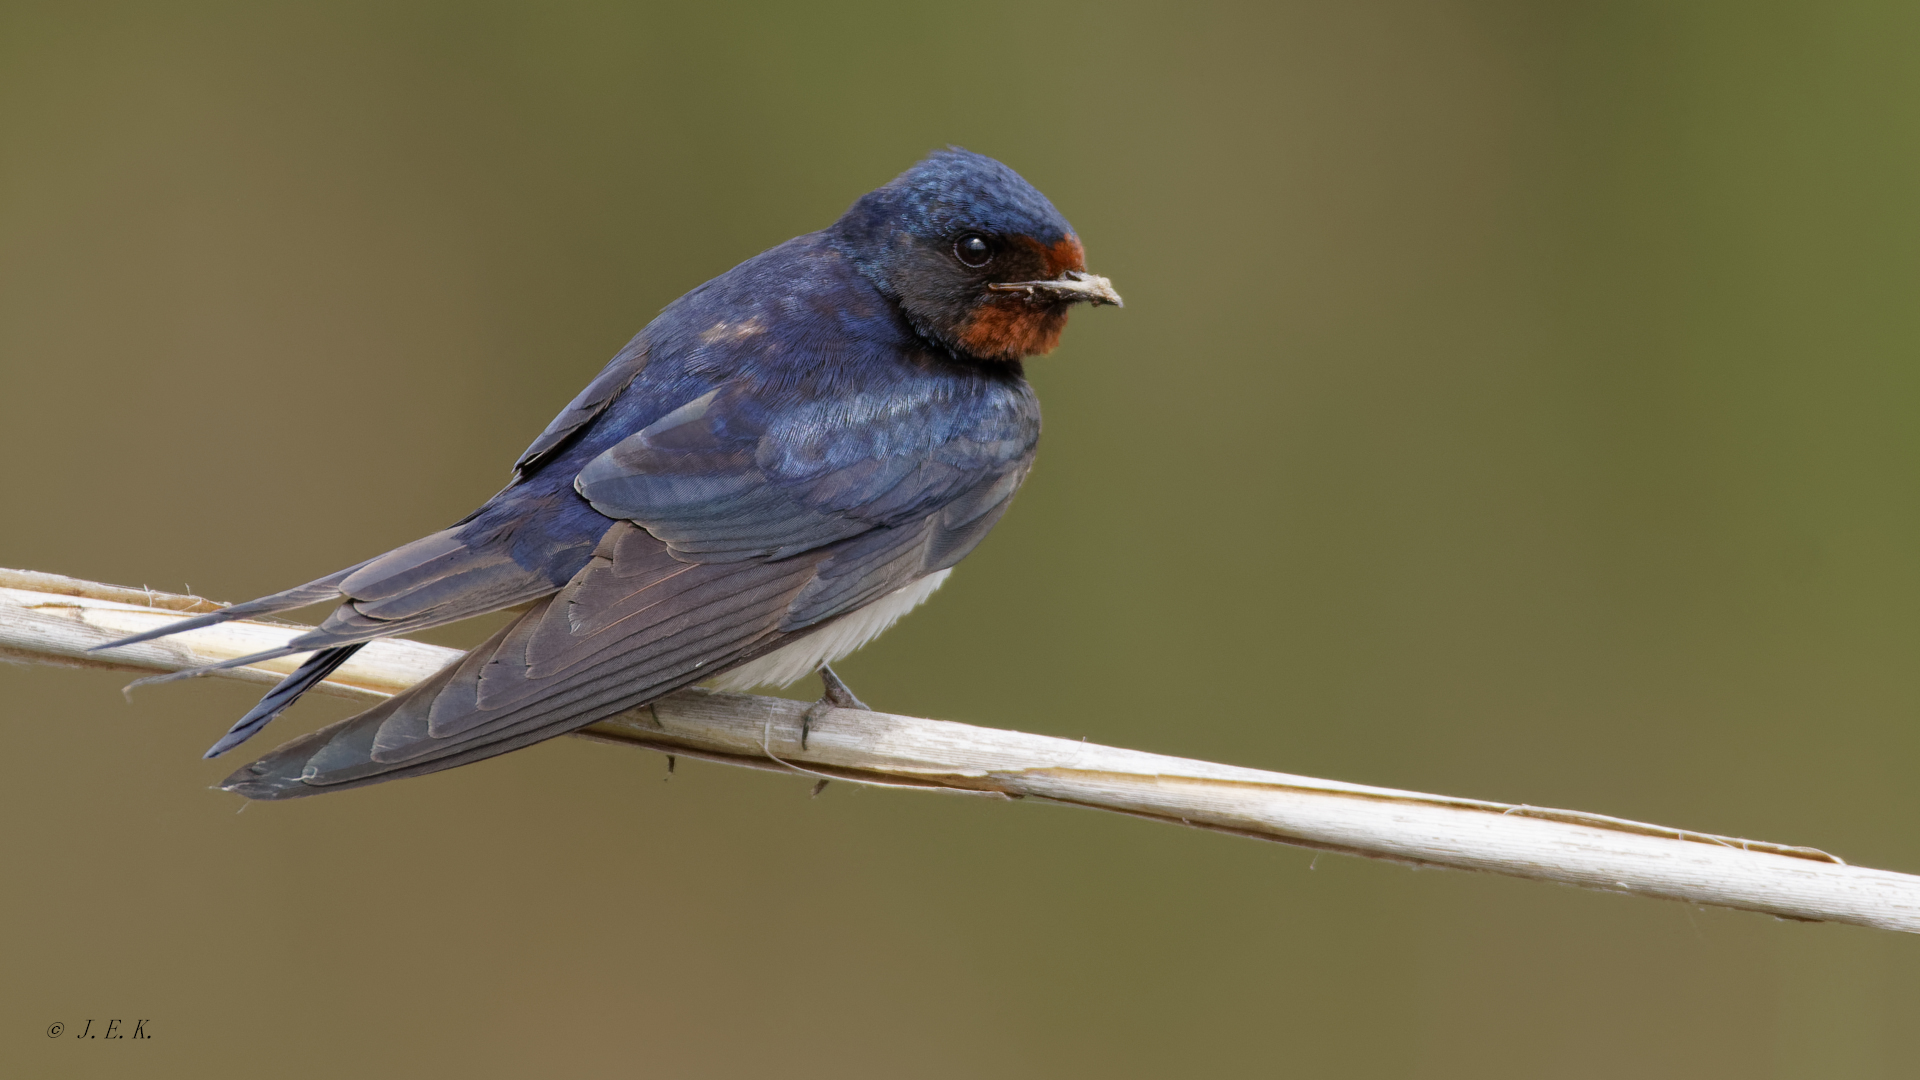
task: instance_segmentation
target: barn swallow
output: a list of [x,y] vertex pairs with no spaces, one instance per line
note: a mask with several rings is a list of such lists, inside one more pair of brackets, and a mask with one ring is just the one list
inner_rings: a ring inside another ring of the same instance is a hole
[[985,156],[949,147],[860,199],[833,225],[770,249],[682,296],[632,339],[516,460],[508,486],[453,526],[307,584],[102,646],[110,648],[226,621],[339,600],[322,625],[273,650],[163,677],[162,681],[309,651],[313,653],[207,752],[217,757],[246,740],[370,641],[527,604],[515,620],[447,669],[366,711],[289,742],[225,779],[221,787],[259,801],[335,791],[457,767],[566,733],[699,682],[729,689],[785,684],[818,671],[832,704],[859,706],[829,667],[928,598],[1001,517],[1034,461],[1041,415],[1021,362],[1055,347],[1074,304],[1122,305],[1109,280],[1086,271],[1082,244],[1054,205],[1009,167]]

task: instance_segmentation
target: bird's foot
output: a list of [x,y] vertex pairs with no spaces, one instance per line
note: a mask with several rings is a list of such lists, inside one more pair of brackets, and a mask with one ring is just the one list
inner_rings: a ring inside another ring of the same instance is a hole
[[859,699],[828,665],[824,665],[817,671],[823,686],[823,696],[805,711],[801,723],[801,748],[805,749],[812,724],[833,708],[854,709],[870,711],[870,707]]

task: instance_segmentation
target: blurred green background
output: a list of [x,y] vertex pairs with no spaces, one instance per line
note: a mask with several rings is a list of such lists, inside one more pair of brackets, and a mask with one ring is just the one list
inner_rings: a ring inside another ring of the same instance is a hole
[[[1920,64],[1920,9],[1909,3],[1475,3],[794,5],[496,4],[50,4],[0,3],[0,563],[238,600],[298,583],[443,526],[492,493],[529,437],[665,302],[751,254],[832,221],[854,198],[949,141],[1005,159],[1061,206],[1129,307],[1078,314],[1061,350],[1031,366],[1049,424],[1038,468],[1012,513],[932,604],[842,669],[878,707],[1375,784],[1583,809],[1828,849],[1855,863],[1920,872],[1920,486]],[[1908,1075],[1920,1047],[1920,942],[1901,936],[1348,859],[1064,809],[848,788],[694,763],[566,739],[438,776],[237,814],[199,753],[258,692],[203,680],[122,697],[114,674],[0,667],[0,1062],[8,1076],[809,1076],[1872,1077]],[[146,1043],[48,1040],[47,1023],[150,1017]],[[269,744],[349,711],[314,700],[280,723]]]

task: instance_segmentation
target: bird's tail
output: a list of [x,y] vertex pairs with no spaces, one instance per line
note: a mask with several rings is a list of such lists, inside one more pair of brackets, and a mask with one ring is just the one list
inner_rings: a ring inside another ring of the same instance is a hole
[[87,651],[98,651],[131,645],[233,620],[292,610],[341,597],[340,583],[367,563],[363,562],[295,588],[168,624],[161,627],[92,647]]
[[421,630],[524,603],[556,592],[586,564],[609,523],[569,491],[544,492],[516,488],[456,525],[298,587],[180,621],[96,647],[106,650],[247,617],[271,614],[332,600],[342,601],[318,627],[306,629],[272,649],[140,680],[134,686],[173,681],[296,654],[311,653],[294,673],[281,681],[207,752],[217,757],[251,736],[373,639]]
[[271,690],[202,756],[208,759],[222,755],[248,739],[295,702],[301,695],[329,676],[367,643],[360,642],[317,651]]

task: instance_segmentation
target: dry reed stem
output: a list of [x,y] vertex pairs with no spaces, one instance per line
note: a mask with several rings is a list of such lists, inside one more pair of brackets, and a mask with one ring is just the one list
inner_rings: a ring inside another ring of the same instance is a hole
[[[600,741],[811,777],[1004,798],[1032,798],[1318,849],[1428,866],[1490,872],[1693,903],[1759,911],[1790,919],[1843,922],[1920,933],[1920,877],[1850,866],[1816,849],[1737,839],[1583,813],[1411,792],[1283,774],[949,722],[836,708],[815,719],[805,748],[799,744],[803,702],[693,689],[592,725],[578,734]],[[98,654],[87,648],[216,606],[205,600],[26,571],[0,570],[0,659],[143,673],[171,671],[262,651],[307,629],[296,624],[243,620]],[[456,650],[391,638],[370,644],[315,691],[371,701],[401,690],[460,656]],[[269,685],[304,659],[294,656],[221,675]]]

